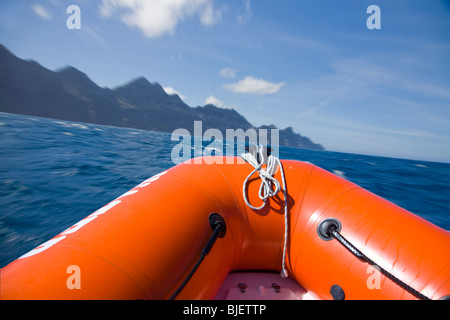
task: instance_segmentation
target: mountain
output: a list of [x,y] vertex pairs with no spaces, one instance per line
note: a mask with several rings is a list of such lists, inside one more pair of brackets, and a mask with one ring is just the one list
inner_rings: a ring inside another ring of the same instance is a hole
[[[194,121],[202,120],[202,129],[216,128],[222,131],[225,137],[225,129],[275,129],[273,125],[256,128],[234,109],[224,109],[210,104],[193,108],[184,103],[178,95],[168,95],[159,83],[151,83],[144,77],[137,78],[119,87],[112,89],[100,87],[84,73],[73,67],[67,66],[59,70],[52,71],[45,68],[34,61],[21,60],[0,44],[0,111],[4,112],[52,118],[73,121],[166,132],[170,133],[179,128],[184,128],[193,133]],[[279,132],[280,145],[319,150],[325,150],[322,146],[313,142],[308,138],[296,133],[290,127]]]

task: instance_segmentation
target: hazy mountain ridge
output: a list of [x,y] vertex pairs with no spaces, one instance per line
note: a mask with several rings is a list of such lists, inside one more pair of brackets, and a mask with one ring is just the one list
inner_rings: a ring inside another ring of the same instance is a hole
[[[73,67],[66,66],[56,71],[52,71],[43,67],[36,62],[23,60],[15,56],[4,47],[0,45],[0,111],[4,112],[37,116],[73,121],[165,132],[170,133],[179,128],[185,128],[193,134],[194,121],[202,120],[202,129],[216,128],[222,131],[224,135],[226,129],[243,129],[256,128],[234,109],[225,109],[212,105],[193,108],[184,103],[178,95],[168,95],[159,83],[151,83],[144,77],[137,78],[121,86],[112,89],[100,87],[84,73]],[[296,133],[289,127],[279,132],[280,145],[318,150],[325,150],[322,146],[313,142],[308,138]],[[263,129],[275,129],[274,125],[259,127]]]

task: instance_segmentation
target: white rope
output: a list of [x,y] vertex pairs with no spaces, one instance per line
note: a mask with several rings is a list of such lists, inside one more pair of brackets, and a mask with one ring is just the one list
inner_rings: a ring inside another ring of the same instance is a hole
[[[243,198],[248,207],[255,210],[259,210],[263,209],[268,198],[276,196],[281,190],[281,187],[279,181],[274,176],[279,166],[282,179],[284,198],[284,212],[285,224],[284,239],[281,276],[286,279],[288,276],[285,266],[286,255],[288,239],[288,205],[287,190],[284,171],[281,161],[277,157],[270,155],[268,156],[266,169],[261,168],[263,166],[265,157],[262,146],[257,145],[256,147],[260,162],[250,153],[244,153],[240,156],[255,168],[249,175],[248,175],[243,184]],[[258,172],[261,179],[261,183],[259,191],[259,198],[264,202],[260,207],[256,207],[251,204],[250,203],[247,197],[246,192],[248,181],[255,172]]]

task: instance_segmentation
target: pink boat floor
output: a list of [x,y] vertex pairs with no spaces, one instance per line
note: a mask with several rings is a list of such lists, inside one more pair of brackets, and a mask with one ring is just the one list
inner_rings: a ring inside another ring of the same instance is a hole
[[215,300],[312,300],[313,298],[306,290],[293,279],[289,278],[282,278],[279,273],[265,272],[235,272],[228,275],[215,297]]

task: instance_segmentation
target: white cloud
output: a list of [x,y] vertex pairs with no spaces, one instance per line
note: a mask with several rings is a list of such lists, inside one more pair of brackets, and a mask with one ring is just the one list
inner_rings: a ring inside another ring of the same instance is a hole
[[181,94],[172,87],[163,87],[164,91],[169,95],[178,95],[183,101],[185,98],[185,96]]
[[218,22],[221,18],[221,11],[217,10],[216,9],[215,11],[213,6],[212,1],[208,1],[203,12],[200,13],[200,20],[203,25],[208,26],[214,25],[217,20]]
[[216,106],[220,108],[228,109],[232,109],[235,107],[225,105],[225,103],[215,97],[211,95],[206,99],[204,104],[206,105],[211,104]]
[[236,69],[228,68],[222,68],[224,69],[220,70],[220,76],[226,78],[235,78],[237,73],[237,71]]
[[232,84],[227,84],[223,86],[227,90],[238,93],[245,93],[261,95],[273,94],[279,91],[285,84],[284,82],[276,83],[269,82],[265,80],[256,78],[251,76],[247,76],[242,80],[236,83]]
[[52,18],[52,16],[49,11],[42,6],[43,5],[38,4],[34,4],[32,7],[32,9],[34,12],[35,13],[43,19],[47,20],[51,20]]
[[201,23],[206,26],[210,26],[221,19],[221,12],[213,8],[213,0],[154,0],[150,1],[146,0],[102,0],[100,7],[100,13],[102,17],[110,18],[116,10],[120,11],[120,18],[126,25],[140,29],[148,38],[156,38],[166,34],[173,34],[178,24],[185,19],[197,15]]
[[245,0],[244,7],[245,5],[245,11],[242,13],[238,15],[237,19],[238,23],[242,24],[248,21],[252,16],[251,1],[249,0]]

